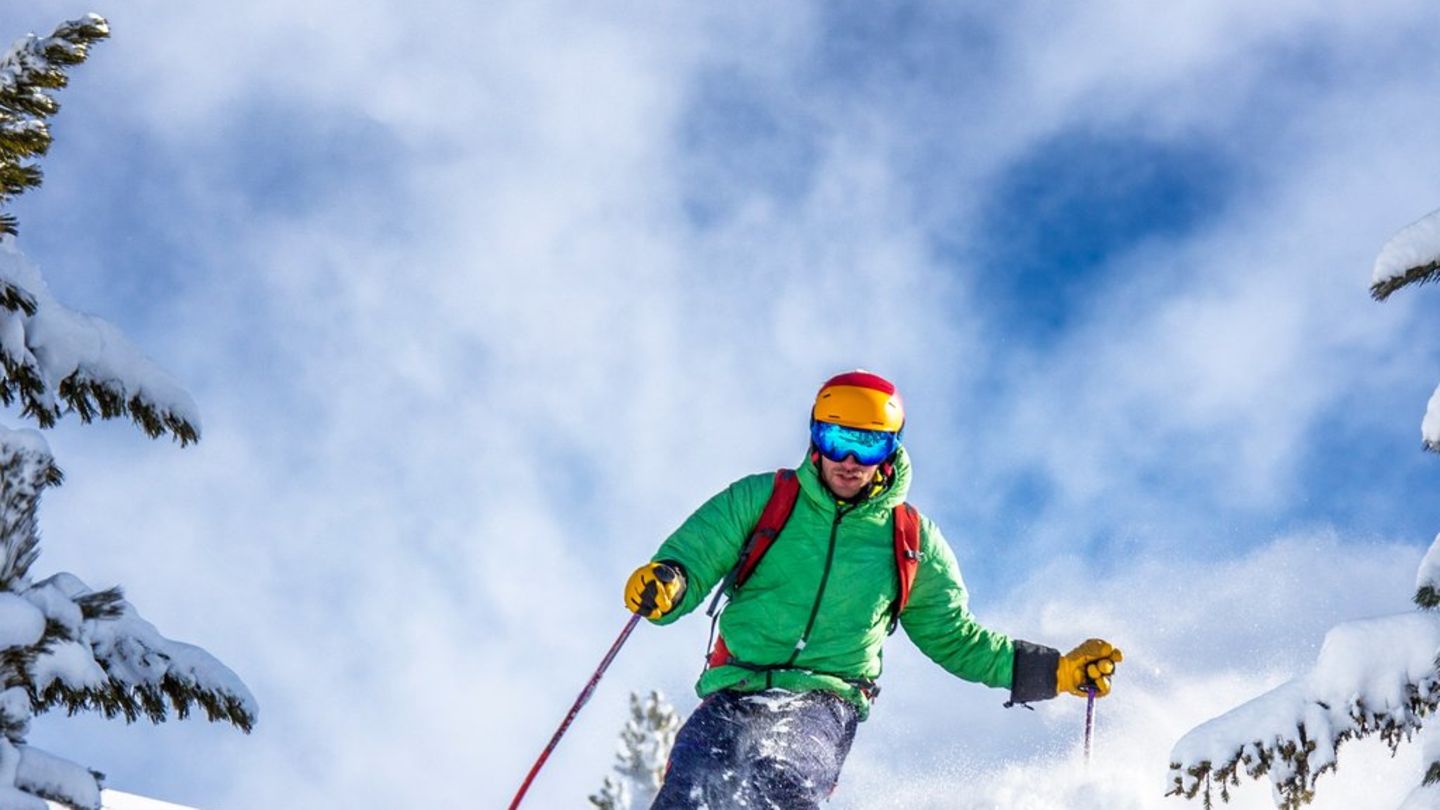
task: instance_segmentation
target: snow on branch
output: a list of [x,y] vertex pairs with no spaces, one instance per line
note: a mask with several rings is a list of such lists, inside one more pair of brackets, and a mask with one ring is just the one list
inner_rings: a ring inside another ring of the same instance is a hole
[[1407,285],[1431,282],[1440,278],[1440,211],[1436,211],[1407,226],[1395,234],[1382,248],[1375,261],[1372,273],[1371,295],[1377,300],[1384,300],[1395,291]]
[[1440,785],[1426,784],[1415,788],[1397,810],[1433,810],[1433,808],[1440,807]]
[[[54,301],[40,277],[5,238],[16,233],[14,218],[0,214],[0,373],[0,404],[17,404],[42,427],[52,427],[65,412],[77,413],[82,421],[128,417],[153,439],[167,433],[185,445],[198,440],[199,422],[194,405],[185,393],[106,322],[70,311]],[[0,59],[0,204],[41,182],[41,171],[27,160],[44,155],[53,141],[45,120],[60,109],[51,92],[68,84],[66,69],[85,60],[90,45],[109,36],[108,23],[97,15],[61,24],[48,38],[28,36],[15,43]]]
[[1211,807],[1216,789],[1224,802],[1230,799],[1229,787],[1238,785],[1241,771],[1254,778],[1269,776],[1279,808],[1295,810],[1313,799],[1316,777],[1337,767],[1336,752],[1343,742],[1377,734],[1394,750],[1420,728],[1423,718],[1440,706],[1440,677],[1435,656],[1440,647],[1440,615],[1418,612],[1337,625],[1327,635],[1314,670],[1189,731],[1172,749],[1169,795],[1202,796],[1205,807]]
[[38,555],[38,533],[36,523],[36,512],[40,495],[45,487],[58,484],[61,480],[61,473],[54,464],[46,442],[39,434],[32,431],[12,431],[0,429],[0,589],[9,589],[26,578],[30,567]]
[[[90,45],[109,36],[108,22],[92,13],[84,18],[63,23],[48,37],[27,36],[16,42],[0,59],[0,204],[41,182],[42,174],[36,166],[21,161],[46,154],[52,139],[45,119],[59,111],[59,105],[49,91],[63,88],[68,82],[65,70],[86,60]],[[0,234],[15,234],[17,224],[12,216],[0,215]]]
[[1436,734],[1433,729],[1424,737],[1422,749],[1422,762],[1428,763],[1425,774],[1420,785],[1416,787],[1402,804],[1398,810],[1429,810],[1440,806],[1440,734]]
[[252,695],[236,675],[203,649],[165,638],[126,601],[118,588],[95,592],[74,576],[64,572],[35,583],[29,573],[38,554],[37,505],[42,491],[60,480],[43,436],[32,430],[11,431],[0,428],[0,808],[45,808],[47,799],[75,809],[100,810],[100,775],[27,745],[31,717],[60,705],[70,712],[93,710],[132,721],[143,718],[159,723],[172,715],[184,718],[198,705],[213,722],[223,720],[250,732],[259,711]]
[[[1440,280],[1440,211],[1435,211],[1399,231],[1382,248],[1374,263],[1372,274],[1371,295],[1377,300],[1383,301],[1396,290],[1411,284],[1421,284]],[[1437,387],[1429,402],[1422,424],[1423,449],[1440,453],[1440,387]]]
[[1379,301],[1383,301],[1398,289],[1411,284],[1421,284],[1435,281],[1440,278],[1440,258],[1409,267],[1398,273],[1387,277],[1382,281],[1372,284],[1371,291],[1372,297]]
[[97,317],[76,313],[56,301],[38,271],[26,261],[8,238],[0,241],[0,377],[0,403],[21,405],[22,412],[43,427],[51,427],[66,413],[75,412],[83,421],[128,417],[152,439],[168,433],[183,445],[199,440],[200,422],[196,405],[180,385],[145,356],[113,326]]
[[1433,452],[1440,452],[1440,386],[1433,393],[1427,405],[1427,410],[1422,422],[1422,437],[1424,449]]
[[249,733],[258,715],[257,703],[238,676],[203,649],[165,638],[114,590],[102,593],[105,610],[86,616],[85,600],[96,595],[79,579],[64,572],[35,585],[24,595],[44,611],[48,622],[62,626],[58,642],[37,657],[34,666],[35,710],[40,711],[62,704],[68,711],[97,710],[109,717],[124,716],[129,723],[143,717],[159,724],[171,713],[184,720],[195,705],[204,710],[210,721],[226,721]]
[[1413,600],[1421,609],[1432,609],[1440,606],[1440,536],[1438,534],[1423,559],[1417,572],[1416,583],[1416,592]]
[[27,745],[18,746],[18,762],[15,784],[20,791],[70,807],[87,808],[98,808],[102,807],[99,775],[77,764]]

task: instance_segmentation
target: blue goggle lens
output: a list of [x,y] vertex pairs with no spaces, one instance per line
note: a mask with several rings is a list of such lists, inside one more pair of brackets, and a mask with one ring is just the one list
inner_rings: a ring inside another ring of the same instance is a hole
[[839,462],[852,454],[858,463],[867,466],[881,463],[890,457],[900,446],[900,438],[898,433],[853,428],[827,422],[813,421],[811,427],[812,441],[821,454],[832,461]]

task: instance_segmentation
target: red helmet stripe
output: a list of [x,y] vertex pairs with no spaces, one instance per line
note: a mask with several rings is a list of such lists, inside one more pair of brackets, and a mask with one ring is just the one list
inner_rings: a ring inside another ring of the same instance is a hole
[[829,387],[846,385],[867,388],[879,391],[888,395],[894,395],[897,390],[893,383],[875,374],[860,370],[856,370],[838,375],[828,380],[821,388],[822,390]]

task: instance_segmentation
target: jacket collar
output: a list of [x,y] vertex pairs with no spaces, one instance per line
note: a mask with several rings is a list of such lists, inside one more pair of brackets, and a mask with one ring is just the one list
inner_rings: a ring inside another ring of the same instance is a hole
[[[876,511],[888,511],[904,502],[908,493],[911,477],[911,467],[906,449],[902,446],[896,455],[894,463],[894,478],[890,486],[878,494],[859,502],[853,509],[854,513],[861,514]],[[818,464],[807,455],[804,462],[797,469],[802,491],[806,497],[824,510],[832,512],[839,508],[837,500],[820,479]]]

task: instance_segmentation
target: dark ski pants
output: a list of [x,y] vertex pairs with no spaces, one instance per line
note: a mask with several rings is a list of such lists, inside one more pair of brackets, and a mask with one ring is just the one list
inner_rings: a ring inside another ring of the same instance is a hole
[[742,807],[757,810],[807,810],[820,807],[834,789],[857,728],[858,714],[854,706],[836,695],[821,691],[798,693],[775,689],[759,693],[719,692],[705,698],[677,734],[670,758],[667,776],[651,810],[728,810]]

